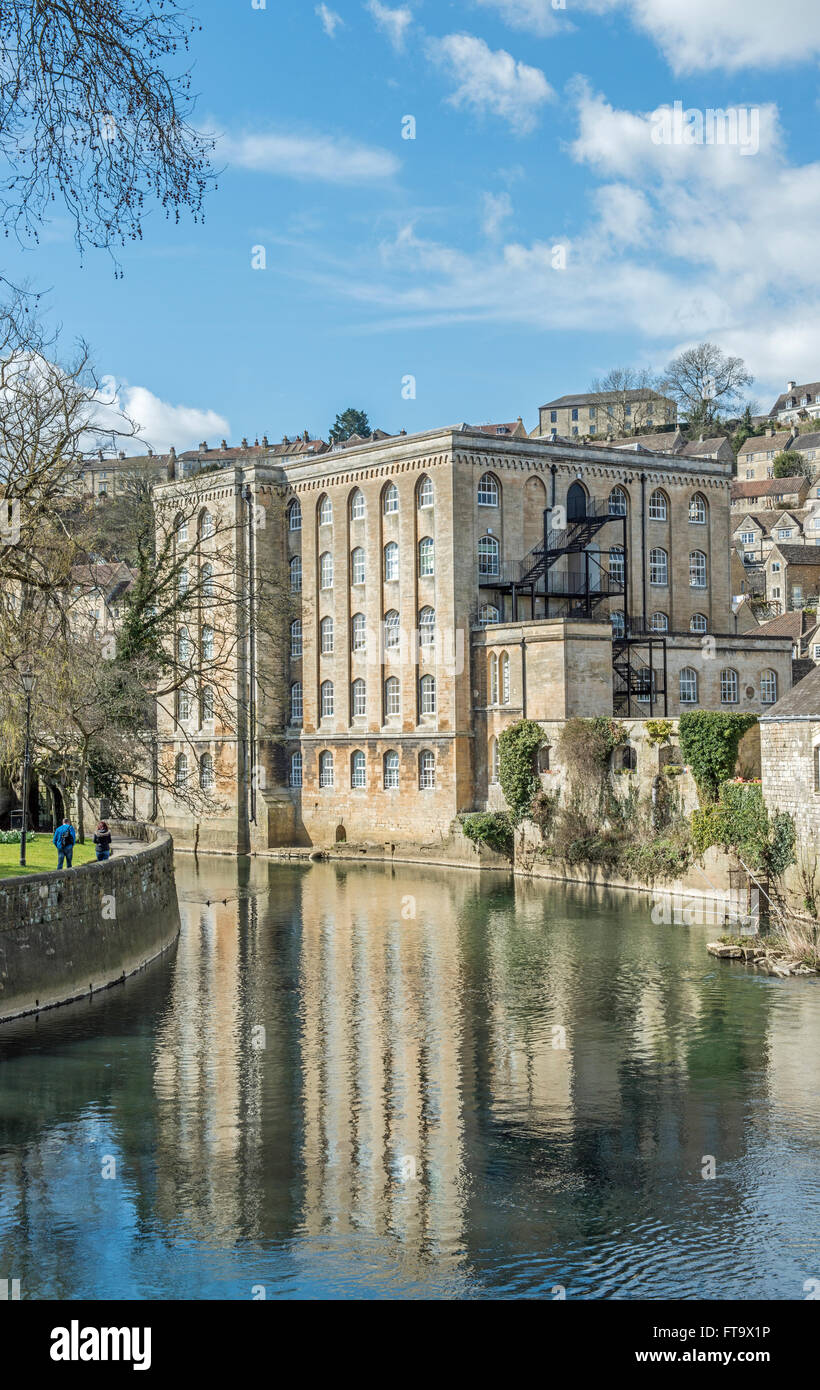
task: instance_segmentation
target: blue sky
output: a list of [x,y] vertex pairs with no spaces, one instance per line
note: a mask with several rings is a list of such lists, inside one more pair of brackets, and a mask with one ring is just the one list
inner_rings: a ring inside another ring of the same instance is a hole
[[[99,370],[112,376],[155,449],[310,430],[324,435],[338,410],[355,403],[386,431],[522,417],[532,428],[539,403],[582,388],[614,364],[661,367],[676,349],[707,337],[745,358],[757,381],[751,393],[766,410],[787,378],[820,379],[820,263],[814,246],[820,218],[820,164],[817,159],[820,4],[809,0],[568,0],[562,9],[552,0],[326,0],[267,0],[263,10],[246,1],[191,0],[203,27],[192,43],[197,124],[219,133],[220,187],[209,195],[205,226],[167,224],[159,211],[148,219],[143,244],[125,249],[121,281],[104,253],[78,259],[67,223],[57,215],[39,246],[22,252],[5,243],[5,272],[49,290],[48,307],[67,335],[89,339]],[[758,124],[756,147],[658,143],[656,109],[680,100],[687,109],[750,107]],[[416,139],[401,138],[405,116],[415,117]],[[265,269],[252,269],[253,247],[265,247]],[[416,399],[401,395],[406,376],[415,377]]]

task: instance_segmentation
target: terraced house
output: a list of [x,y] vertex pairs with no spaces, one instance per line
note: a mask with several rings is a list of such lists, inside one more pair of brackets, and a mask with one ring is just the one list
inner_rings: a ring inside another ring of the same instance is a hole
[[[551,723],[576,715],[669,716],[697,706],[761,710],[791,686],[789,637],[753,640],[733,633],[730,574],[730,465],[721,461],[550,442],[504,428],[461,426],[354,442],[315,455],[260,456],[213,471],[195,482],[202,515],[185,542],[207,564],[208,534],[229,537],[218,592],[229,596],[185,635],[185,642],[207,643],[226,702],[190,692],[180,707],[159,714],[160,756],[177,769],[180,785],[195,777],[220,806],[197,814],[166,797],[161,813],[180,841],[229,850],[337,840],[420,840],[446,832],[457,813],[486,805],[498,768],[498,737],[520,717]],[[181,496],[195,483],[177,480],[159,489],[165,499]]]

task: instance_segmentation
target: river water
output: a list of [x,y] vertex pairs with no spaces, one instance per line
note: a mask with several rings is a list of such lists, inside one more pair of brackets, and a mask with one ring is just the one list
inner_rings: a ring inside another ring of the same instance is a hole
[[322,864],[308,867],[179,857],[177,878],[184,927],[176,950],[131,981],[92,1000],[0,1027],[0,1278],[19,1279],[23,1298],[491,1297],[804,1299],[808,1280],[820,1278],[820,981],[774,980],[706,955],[715,927],[652,923],[650,899],[459,870]]

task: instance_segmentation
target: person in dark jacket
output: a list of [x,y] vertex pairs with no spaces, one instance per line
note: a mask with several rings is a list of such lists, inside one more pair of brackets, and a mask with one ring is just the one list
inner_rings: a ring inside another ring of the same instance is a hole
[[66,816],[54,832],[53,842],[58,852],[58,871],[63,868],[64,861],[67,868],[72,868],[73,849],[76,839],[76,833],[68,818]]
[[100,821],[97,827],[97,830],[93,838],[96,851],[96,857],[98,861],[109,860],[111,849],[111,834],[108,826],[105,821]]

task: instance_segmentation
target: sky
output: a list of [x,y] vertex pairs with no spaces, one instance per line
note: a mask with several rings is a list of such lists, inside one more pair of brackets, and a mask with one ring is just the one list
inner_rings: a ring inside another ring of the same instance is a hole
[[[561,394],[581,391],[616,364],[659,370],[681,348],[707,339],[744,358],[756,381],[749,394],[765,412],[788,380],[820,380],[820,261],[815,246],[820,217],[820,3],[816,0],[500,0],[327,0],[189,0],[202,27],[191,42],[196,124],[217,136],[218,187],[208,194],[204,225],[168,223],[158,210],[146,219],[144,239],[122,252],[123,279],[103,251],[79,257],[59,205],[38,247],[4,246],[3,271],[40,289],[65,341],[82,336],[154,449],[328,431],[337,412],[351,405],[367,410],[372,425],[391,432],[522,418],[534,428],[538,406]],[[715,144],[706,112],[737,109],[729,143]],[[671,120],[676,102],[688,117]]]

